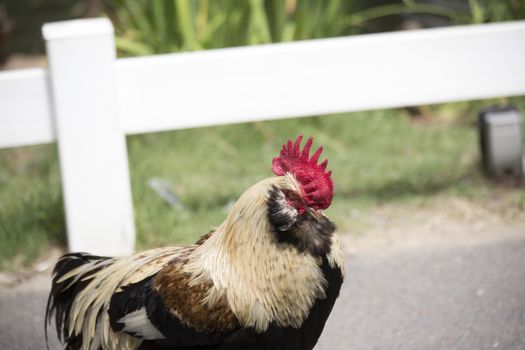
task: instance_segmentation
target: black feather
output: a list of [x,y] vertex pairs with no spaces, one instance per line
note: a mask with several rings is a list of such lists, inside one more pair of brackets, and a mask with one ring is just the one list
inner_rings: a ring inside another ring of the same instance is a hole
[[[163,339],[144,341],[142,348],[152,348],[193,347],[197,347],[215,345],[221,342],[226,336],[220,333],[208,333],[200,332],[193,328],[186,325],[179,318],[169,311],[162,298],[152,287],[153,276],[141,281],[124,287],[119,292],[114,294],[110,302],[109,314],[111,327],[115,331],[122,331],[125,325],[117,321],[128,314],[145,307],[147,317],[151,323],[164,337]],[[134,336],[138,335],[127,331],[127,333]]]
[[267,204],[267,216],[279,243],[291,244],[301,252],[307,252],[315,256],[322,257],[329,253],[331,248],[331,238],[336,229],[335,224],[323,215],[317,215],[311,210],[307,210],[302,214],[293,216],[288,208],[282,207],[288,205],[283,200],[284,196],[283,192],[275,186],[269,191],[269,198]]
[[111,328],[115,331],[120,331],[124,328],[124,324],[118,322],[118,320],[130,313],[144,307],[151,294],[151,282],[153,275],[139,282],[122,287],[122,290],[114,294],[111,299],[108,313],[109,315]]
[[206,333],[197,330],[184,324],[184,322],[172,314],[165,305],[159,293],[153,292],[152,297],[148,301],[146,308],[147,313],[153,325],[164,335],[166,339],[158,343],[175,347],[194,347],[215,345],[222,342],[226,335],[222,333]]
[[294,209],[285,207],[286,203],[284,193],[280,189],[273,185],[269,193],[269,198],[267,202],[267,213],[268,219],[273,228],[274,231],[278,233],[287,231],[293,226],[296,221],[297,217],[297,211]]
[[53,277],[51,289],[46,306],[45,323],[45,333],[46,345],[48,340],[47,329],[48,324],[52,322],[53,314],[58,336],[61,342],[66,343],[66,349],[74,350],[82,348],[82,338],[79,336],[69,336],[69,317],[72,305],[78,293],[82,291],[91,281],[89,277],[101,269],[103,267],[95,267],[87,272],[79,279],[73,283],[73,277],[60,282],[59,281],[64,275],[78,267],[88,263],[96,263],[108,260],[111,258],[91,255],[86,253],[73,253],[64,255],[60,258],[53,271]]

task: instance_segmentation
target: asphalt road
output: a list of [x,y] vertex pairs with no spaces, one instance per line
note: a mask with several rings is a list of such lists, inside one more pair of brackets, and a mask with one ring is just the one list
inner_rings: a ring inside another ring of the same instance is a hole
[[358,255],[347,259],[347,279],[339,299],[326,326],[317,348],[321,350],[336,349],[365,350],[388,349],[417,350],[451,349],[472,350],[497,349],[516,350],[525,349],[525,236],[502,241],[493,241],[472,245],[420,247],[391,254]]
[[[347,350],[399,349],[408,350],[458,349],[467,350],[500,349],[525,350],[525,234],[476,243],[431,245],[391,251],[386,248],[349,254],[346,259],[347,277],[341,294],[317,347],[320,350]],[[45,349],[43,330],[43,315],[49,281],[47,275],[39,275],[13,288],[0,287],[0,349],[13,350]],[[51,333],[50,349],[59,349],[54,332]]]

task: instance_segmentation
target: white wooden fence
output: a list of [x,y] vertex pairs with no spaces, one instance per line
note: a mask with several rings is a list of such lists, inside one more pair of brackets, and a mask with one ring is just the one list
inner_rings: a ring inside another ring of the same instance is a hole
[[48,53],[49,69],[32,69],[0,73],[0,148],[24,146],[58,141],[70,249],[115,255],[132,253],[135,239],[125,135],[173,129],[311,115],[518,95],[525,95],[525,21],[357,36],[279,44],[123,59],[116,59],[112,25],[107,19],[90,19],[46,24],[43,28]]

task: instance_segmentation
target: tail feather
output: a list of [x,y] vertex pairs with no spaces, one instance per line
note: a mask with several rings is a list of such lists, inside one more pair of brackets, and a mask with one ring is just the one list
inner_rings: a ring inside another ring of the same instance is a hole
[[139,282],[155,274],[169,261],[186,250],[180,247],[167,247],[152,250],[124,258],[113,258],[96,256],[85,253],[73,253],[62,256],[54,267],[51,290],[46,308],[45,327],[45,333],[47,342],[47,325],[55,323],[59,340],[70,350],[85,349],[93,350],[102,347],[117,347],[121,349],[135,349],[140,345],[141,339],[121,332],[116,333],[112,331],[108,311],[111,299],[115,292],[127,285]]
[[48,340],[47,329],[48,324],[52,322],[54,315],[54,320],[59,338],[62,343],[66,342],[66,349],[79,349],[82,345],[82,338],[77,335],[75,335],[69,324],[69,317],[73,303],[77,294],[83,290],[91,281],[91,276],[105,266],[104,262],[112,258],[96,256],[85,253],[71,253],[61,257],[55,266],[53,273],[52,285],[46,308],[45,325],[45,333],[46,345]]

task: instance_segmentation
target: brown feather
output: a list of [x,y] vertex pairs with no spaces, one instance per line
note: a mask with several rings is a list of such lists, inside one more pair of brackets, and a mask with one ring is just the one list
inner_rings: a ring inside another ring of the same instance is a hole
[[183,272],[182,266],[187,262],[187,258],[183,259],[178,258],[165,267],[158,273],[153,282],[154,288],[161,296],[164,302],[171,312],[187,325],[192,327],[199,331],[206,332],[224,332],[232,330],[238,327],[238,320],[232,312],[227,303],[224,296],[220,298],[213,304],[204,302],[209,291],[213,286],[211,280],[193,284],[191,274]]

